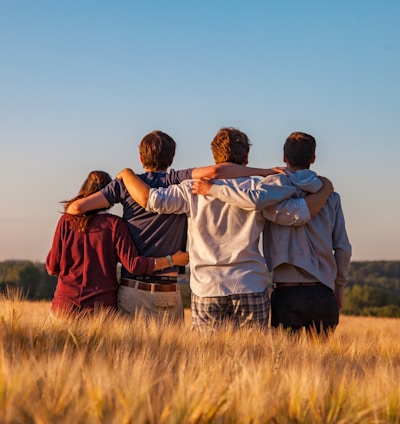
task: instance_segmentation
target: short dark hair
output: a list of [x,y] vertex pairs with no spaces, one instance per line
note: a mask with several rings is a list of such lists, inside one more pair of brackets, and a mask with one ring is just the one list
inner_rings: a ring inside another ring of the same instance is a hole
[[237,129],[230,127],[222,128],[218,131],[211,144],[212,152],[216,163],[230,162],[238,164],[243,164],[247,163],[248,155],[251,144],[246,134]]
[[284,154],[288,163],[292,166],[304,167],[308,167],[312,161],[314,157],[316,148],[316,141],[314,137],[308,134],[301,132],[293,132],[288,136],[284,145]]
[[172,164],[175,153],[176,144],[172,137],[162,131],[156,130],[144,136],[139,145],[139,150],[144,167],[153,170],[163,170],[168,168]]

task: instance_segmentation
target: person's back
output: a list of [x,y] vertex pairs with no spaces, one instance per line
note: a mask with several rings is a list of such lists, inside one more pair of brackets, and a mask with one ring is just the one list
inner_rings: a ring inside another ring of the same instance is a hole
[[[149,256],[165,256],[177,250],[186,250],[187,232],[187,220],[185,215],[169,215],[165,214],[161,215],[147,211],[142,207],[131,197],[122,180],[115,179],[108,185],[101,192],[110,204],[121,203],[123,210],[123,219],[127,222],[130,233],[140,255]],[[165,187],[174,184],[178,184],[191,176],[189,168],[188,170],[178,171],[162,172],[148,171],[138,176],[152,188]],[[123,277],[129,278],[133,275],[123,268],[121,272]],[[177,268],[167,269],[168,272],[177,271]]]
[[[148,316],[162,319],[167,318],[175,321],[183,319],[183,304],[177,279],[179,266],[170,259],[173,252],[186,250],[186,216],[160,216],[148,212],[133,200],[126,189],[122,180],[115,179],[99,192],[85,199],[81,199],[70,205],[67,211],[72,214],[83,214],[91,210],[111,206],[117,203],[121,204],[123,208],[123,218],[128,225],[130,234],[138,250],[140,255],[159,257],[165,257],[157,271],[151,274],[131,273],[123,265],[121,271],[121,277],[118,295],[118,308],[123,312],[134,315],[141,312]],[[175,154],[176,143],[169,135],[161,131],[153,131],[142,138],[139,147],[140,158],[145,170],[141,177],[155,187],[178,183],[187,178],[191,178],[193,170],[173,171],[167,172],[167,168],[171,165]]]
[[[123,210],[123,218],[127,222],[131,236],[138,250],[139,254],[149,256],[168,256],[178,250],[186,250],[187,238],[187,221],[185,215],[160,215],[147,211],[142,207],[131,197],[122,180],[116,178],[107,187],[102,190],[102,194],[109,204],[121,203]],[[134,315],[140,311],[150,316],[165,318],[175,321],[183,319],[183,305],[177,278],[179,267],[172,263],[166,262],[163,268],[152,275],[131,274],[124,266],[121,271],[121,285],[118,295],[118,308],[124,312]],[[141,141],[139,148],[140,159],[146,172],[139,177],[151,187],[167,187],[172,184],[178,184],[192,175],[192,170],[188,169],[181,171],[167,170],[172,163],[175,154],[176,142],[167,134],[160,131],[153,131],[145,136]]]
[[84,232],[76,230],[70,216],[64,214],[59,221],[56,232],[56,243],[47,257],[46,262],[47,269],[50,274],[58,276],[58,282],[52,304],[53,309],[68,309],[72,304],[79,309],[93,309],[96,304],[109,307],[116,308],[118,284],[116,270],[117,264],[121,261],[130,269],[134,269],[138,272],[148,272],[152,269],[151,262],[144,258],[144,263],[135,265],[134,261],[137,256],[137,251],[129,241],[129,234],[125,223],[119,216],[108,214],[97,214],[93,217],[90,227]]
[[[103,190],[85,199],[80,199],[69,206],[68,212],[72,214],[83,214],[91,210],[106,207],[116,203],[123,204],[123,218],[128,224],[130,232],[140,254],[156,256],[161,255],[168,255],[177,250],[182,250],[186,249],[187,229],[186,214],[160,215],[147,211],[133,200],[126,188],[123,175],[130,170],[126,169]],[[183,319],[183,306],[177,282],[178,268],[172,261],[162,262],[161,271],[152,275],[143,275],[131,274],[123,267],[118,303],[120,310],[133,314],[141,310],[154,317],[167,317],[177,320]],[[140,158],[145,170],[138,180],[145,185],[147,195],[149,187],[166,187],[172,184],[177,184],[184,180],[191,178],[226,176],[233,174],[250,175],[250,170],[238,165],[226,164],[176,171],[167,169],[172,163],[175,151],[175,141],[168,135],[160,131],[153,131],[145,136],[140,143]]]
[[[332,192],[320,212],[304,225],[287,227],[279,225],[267,219],[265,226],[263,248],[269,270],[273,270],[274,280],[279,281],[286,278],[286,274],[290,272],[292,280],[299,267],[310,274],[330,288],[339,292],[343,290],[339,285],[344,285],[347,280],[347,276],[350,252],[339,193]],[[300,170],[294,173],[289,171],[286,175],[278,175],[272,178],[268,177],[264,180],[266,184],[285,186],[293,186],[298,188],[298,196],[303,197],[309,193],[313,193],[320,189],[316,173],[310,170]],[[305,275],[301,271],[297,278],[301,280],[301,275]],[[307,184],[310,180],[314,180],[312,185]],[[335,257],[331,253],[335,251]]]
[[[201,297],[227,296],[231,294],[261,292],[265,290],[267,282],[267,271],[264,258],[260,252],[259,245],[260,236],[264,226],[264,219],[259,211],[247,211],[237,208],[210,196],[197,196],[192,194],[192,179],[177,185],[171,186],[166,191],[158,190],[157,195],[150,195],[148,208],[160,213],[174,213],[178,211],[187,215],[188,219],[188,249],[190,253],[190,262],[191,268],[190,285],[194,294]],[[240,178],[224,180],[215,180],[215,184],[224,184],[245,189],[255,188],[258,179]]]
[[[58,222],[51,249],[46,259],[46,268],[49,274],[58,276],[58,281],[52,304],[53,312],[93,311],[96,305],[105,307],[116,308],[118,284],[116,271],[117,263],[122,262],[129,270],[137,272],[153,272],[154,262],[153,258],[138,257],[137,250],[130,237],[127,226],[123,219],[112,214],[97,211],[81,216],[63,214]],[[74,199],[65,202],[66,206],[78,198],[82,198],[98,191],[111,181],[110,175],[102,171],[92,171],[83,184],[79,193]]]
[[[264,240],[264,252],[268,266],[272,273],[274,287],[271,303],[271,325],[275,327],[281,326],[295,330],[303,328],[326,332],[334,329],[339,319],[338,308],[342,307],[344,286],[347,282],[350,265],[351,247],[348,238],[339,194],[333,191],[319,213],[303,226],[283,227],[271,221],[266,221]],[[287,175],[278,175],[264,179],[266,184],[296,187],[298,196],[302,197],[319,189],[317,175],[308,168],[315,159],[315,139],[308,134],[298,132],[290,134],[284,145],[284,159],[288,168]]]
[[[259,325],[264,328],[268,326],[269,299],[267,291],[267,272],[264,259],[259,250],[259,240],[265,220],[260,212],[243,210],[210,197],[196,196],[192,191],[192,181],[165,189],[150,190],[147,205],[147,209],[160,213],[185,213],[188,217],[188,223],[192,297],[192,324],[194,328],[212,327],[229,320],[239,327],[245,325]],[[247,165],[250,143],[245,133],[233,128],[222,128],[217,134],[212,142],[212,150],[216,164],[229,162],[243,165]],[[215,183],[246,190],[255,189],[258,179],[217,180]],[[267,196],[269,204],[275,204],[291,195],[293,190],[281,189]]]

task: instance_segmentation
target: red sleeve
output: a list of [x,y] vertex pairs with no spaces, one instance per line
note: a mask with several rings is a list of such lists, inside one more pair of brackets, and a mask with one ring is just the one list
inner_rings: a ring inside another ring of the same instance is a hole
[[59,219],[54,235],[52,246],[50,251],[48,254],[46,261],[46,268],[47,272],[51,275],[59,275],[60,271],[60,266],[62,250],[62,236],[61,236],[64,219],[64,216]]
[[138,256],[138,252],[133,242],[127,225],[123,219],[119,218],[116,220],[115,233],[115,248],[120,261],[125,268],[132,274],[144,274],[148,275],[153,273],[154,267],[154,258],[151,258],[142,256]]

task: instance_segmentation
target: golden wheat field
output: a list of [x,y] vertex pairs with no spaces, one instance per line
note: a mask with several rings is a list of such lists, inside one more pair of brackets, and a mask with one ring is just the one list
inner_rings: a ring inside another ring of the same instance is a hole
[[255,329],[234,331],[229,326],[209,334],[200,334],[190,330],[190,311],[183,327],[151,322],[147,324],[142,320],[128,320],[116,315],[101,313],[93,317],[79,320],[55,320],[49,317],[49,302],[30,303],[10,295],[0,298],[0,423],[7,423],[285,423],[400,423],[400,320],[341,316],[339,327],[331,338],[324,341],[304,336],[295,339],[282,332],[263,333]]

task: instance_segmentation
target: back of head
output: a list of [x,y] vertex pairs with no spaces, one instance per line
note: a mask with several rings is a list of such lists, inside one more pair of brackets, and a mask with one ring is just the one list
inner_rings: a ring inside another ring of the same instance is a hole
[[292,132],[288,137],[284,145],[284,153],[286,161],[293,167],[299,167],[308,168],[314,160],[315,156],[316,142],[314,137],[308,134],[301,132]]
[[172,164],[175,153],[176,145],[175,141],[167,134],[161,131],[156,130],[144,136],[139,146],[139,150],[142,162],[144,167],[155,171],[165,170]]
[[218,131],[211,144],[212,152],[214,157],[215,163],[229,162],[244,165],[248,163],[248,156],[251,144],[246,134],[235,128],[228,127],[226,128],[222,128]]
[[82,185],[79,192],[77,197],[80,198],[86,197],[98,191],[107,186],[108,183],[112,180],[109,174],[103,171],[91,171],[88,176]]
[[[69,205],[76,200],[84,198],[89,196],[99,191],[105,187],[112,181],[111,176],[107,173],[103,171],[92,171],[85,180],[80,189],[78,195],[68,201],[64,201],[64,210],[66,211]],[[89,226],[90,222],[92,218],[99,210],[93,210],[89,211],[82,215],[73,215],[69,216],[69,220],[73,223],[74,228],[83,233]]]

